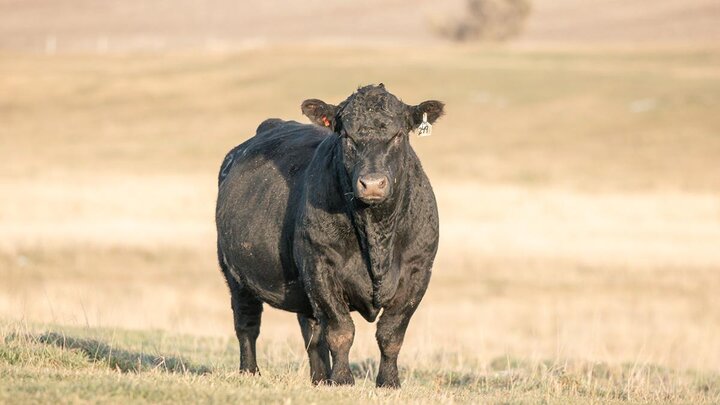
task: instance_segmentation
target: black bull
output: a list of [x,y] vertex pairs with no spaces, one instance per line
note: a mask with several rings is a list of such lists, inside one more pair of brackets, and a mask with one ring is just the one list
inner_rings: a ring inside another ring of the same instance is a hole
[[425,119],[431,123],[443,114],[443,103],[428,101],[409,107],[379,85],[360,88],[337,107],[314,99],[303,102],[302,111],[315,125],[272,119],[261,123],[256,135],[228,153],[221,168],[216,214],[219,262],[230,289],[235,328],[240,347],[241,371],[258,372],[255,345],[259,332],[263,302],[280,309],[297,313],[309,357],[312,380],[316,383],[352,384],[354,380],[349,367],[348,354],[354,338],[354,325],[349,312],[358,311],[367,321],[374,321],[382,309],[376,335],[381,353],[377,386],[400,387],[397,359],[409,321],[426,291],[438,245],[438,212],[432,188],[410,143],[409,136]]

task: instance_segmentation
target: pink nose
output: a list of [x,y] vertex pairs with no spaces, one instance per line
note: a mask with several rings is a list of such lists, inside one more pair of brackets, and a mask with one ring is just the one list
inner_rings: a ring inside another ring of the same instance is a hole
[[357,184],[358,197],[365,200],[378,201],[383,200],[386,196],[387,192],[388,180],[387,176],[377,173],[374,173],[362,176],[359,176]]

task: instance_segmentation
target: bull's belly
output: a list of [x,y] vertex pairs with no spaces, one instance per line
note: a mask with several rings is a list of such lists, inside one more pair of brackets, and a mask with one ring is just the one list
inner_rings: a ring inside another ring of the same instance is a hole
[[224,259],[230,273],[241,285],[249,290],[260,300],[276,308],[288,311],[302,313],[310,313],[310,304],[304,289],[304,285],[289,259],[275,248],[271,248],[260,241],[254,241],[240,242],[232,247],[221,247]]
[[[240,249],[231,251],[226,254],[226,263],[233,277],[252,292],[257,298],[273,307],[287,311],[312,315],[312,307],[305,291],[304,284],[295,267],[283,261],[280,254],[273,255],[266,251],[260,246],[248,244]],[[373,292],[371,280],[364,263],[359,254],[331,273],[338,278],[338,284],[342,290],[342,297],[346,299],[350,310],[359,312],[368,322],[373,322],[381,310],[373,306],[372,296]]]

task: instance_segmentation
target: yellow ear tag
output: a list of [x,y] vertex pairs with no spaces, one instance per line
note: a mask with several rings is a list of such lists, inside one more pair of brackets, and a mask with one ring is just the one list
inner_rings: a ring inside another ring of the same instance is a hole
[[427,113],[423,113],[423,119],[422,123],[418,126],[417,133],[419,137],[424,137],[433,135],[432,134],[432,126],[427,120]]

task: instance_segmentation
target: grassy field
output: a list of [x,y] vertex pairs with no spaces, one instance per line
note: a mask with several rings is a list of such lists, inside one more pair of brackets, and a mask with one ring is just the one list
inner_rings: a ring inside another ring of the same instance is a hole
[[32,333],[33,328],[25,326],[7,326],[3,330],[5,342],[0,348],[0,375],[3,379],[0,401],[10,403],[48,402],[187,403],[249,402],[254,403],[410,403],[460,402],[535,403],[636,403],[659,402],[714,403],[720,398],[720,377],[709,373],[685,372],[635,363],[612,365],[604,363],[582,363],[553,360],[537,362],[500,357],[487,364],[442,352],[414,362],[403,369],[405,383],[402,390],[375,389],[374,382],[375,361],[370,359],[351,364],[357,381],[355,387],[313,387],[307,382],[309,373],[302,349],[287,347],[264,347],[260,351],[268,363],[261,378],[235,372],[236,356],[235,343],[228,339],[169,335],[163,332],[139,332],[99,329],[63,328],[65,333]]
[[360,84],[385,82],[390,90],[411,103],[434,97],[448,102],[447,117],[441,122],[437,136],[414,143],[430,173],[459,180],[567,186],[588,190],[669,188],[710,191],[720,188],[720,172],[711,170],[720,151],[718,106],[720,53],[712,50],[626,51],[505,51],[489,49],[432,47],[419,52],[406,49],[352,49],[280,47],[233,54],[209,55],[55,56],[2,55],[0,84],[2,88],[2,139],[14,147],[3,151],[2,172],[11,176],[37,176],[41,173],[85,176],[99,173],[131,174],[205,174],[216,170],[217,156],[252,134],[260,120],[270,116],[302,120],[298,104],[309,96],[339,102]]
[[[289,403],[382,402],[717,403],[720,399],[720,147],[720,52],[716,49],[577,50],[528,51],[462,47],[356,49],[274,47],[230,54],[92,55],[33,56],[0,53],[0,402],[224,402],[250,400]],[[215,261],[213,216],[217,167],[226,151],[252,134],[259,121],[271,116],[300,120],[299,102],[313,96],[337,103],[359,85],[379,81],[410,104],[434,97],[447,102],[448,115],[435,126],[433,137],[412,140],[435,187],[441,214],[441,245],[430,290],[410,326],[400,360],[403,390],[376,390],[373,383],[378,355],[373,327],[356,317],[357,334],[351,357],[358,386],[351,388],[311,387],[299,330],[293,315],[266,308],[259,344],[261,378],[235,374],[238,358],[228,294]]]

